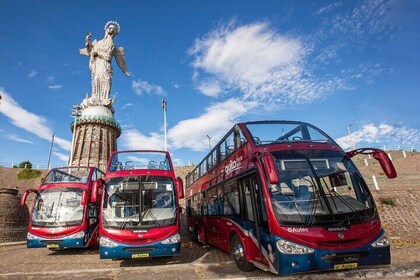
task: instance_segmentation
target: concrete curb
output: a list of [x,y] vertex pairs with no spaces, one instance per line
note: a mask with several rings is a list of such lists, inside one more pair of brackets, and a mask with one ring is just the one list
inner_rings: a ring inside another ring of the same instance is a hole
[[26,245],[26,241],[18,241],[16,242],[8,242],[0,243],[0,247],[13,246]]

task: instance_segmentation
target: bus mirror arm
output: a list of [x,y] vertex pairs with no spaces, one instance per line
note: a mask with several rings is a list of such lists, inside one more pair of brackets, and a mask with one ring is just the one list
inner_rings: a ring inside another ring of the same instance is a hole
[[87,192],[85,189],[82,193],[81,202],[80,204],[82,205],[86,205],[87,203],[87,196],[88,198]]
[[260,153],[257,153],[253,156],[258,160],[262,159],[262,162],[265,167],[268,178],[270,184],[276,184],[280,181],[276,166],[274,157],[269,153],[265,153],[261,155]]
[[33,189],[29,189],[25,191],[22,195],[19,206],[21,207],[25,205],[26,203],[27,196],[31,193],[33,193],[37,194],[38,192],[37,190]]
[[368,148],[361,148],[359,149],[353,150],[346,153],[346,155],[350,158],[351,158],[358,154],[362,154],[367,155],[371,154],[375,160],[376,159],[379,162],[384,172],[387,176],[390,179],[398,177],[394,166],[390,158],[389,157],[386,153],[386,152],[380,149]]
[[176,178],[176,182],[178,197],[179,199],[183,199],[184,197],[184,191],[183,182],[181,178],[179,177]]
[[104,183],[103,179],[97,179],[93,184],[91,196],[91,201],[92,203],[96,203],[98,199],[99,194],[103,191],[102,190]]

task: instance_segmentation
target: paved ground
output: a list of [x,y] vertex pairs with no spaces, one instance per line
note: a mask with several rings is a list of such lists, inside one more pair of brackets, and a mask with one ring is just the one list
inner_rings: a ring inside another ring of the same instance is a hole
[[[74,249],[68,249],[61,251],[50,251],[45,248],[35,249],[27,249],[25,244],[21,242],[9,244],[0,244],[0,279],[72,279],[76,278],[104,280],[109,279],[147,279],[151,280],[170,279],[273,279],[278,277],[272,274],[258,270],[248,273],[244,273],[239,270],[229,256],[217,249],[192,243],[191,247],[182,248],[182,255],[177,257],[136,260],[113,261],[109,260],[100,260],[97,251]],[[387,266],[338,272],[318,273],[305,274],[281,278],[286,279],[358,279],[363,278],[376,279],[389,278],[420,279],[420,245],[401,244],[392,248],[392,265]],[[184,235],[183,243],[187,245],[189,240]]]

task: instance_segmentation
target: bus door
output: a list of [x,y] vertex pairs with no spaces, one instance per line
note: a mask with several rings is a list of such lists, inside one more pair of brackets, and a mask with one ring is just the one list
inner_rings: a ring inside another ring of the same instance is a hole
[[265,206],[260,183],[259,182],[257,174],[255,172],[249,176],[240,179],[241,194],[243,209],[242,207],[244,229],[249,232],[249,238],[247,240],[247,254],[254,260],[264,264],[264,265],[268,266],[268,262],[264,256],[264,252],[267,252],[267,245],[269,244],[270,236],[269,232]]

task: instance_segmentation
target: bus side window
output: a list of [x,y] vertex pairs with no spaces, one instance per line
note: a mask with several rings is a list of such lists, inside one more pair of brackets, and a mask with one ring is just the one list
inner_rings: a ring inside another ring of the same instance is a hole
[[252,204],[251,191],[251,185],[249,179],[250,178],[245,178],[245,179],[241,181],[241,183],[243,190],[244,197],[243,198],[243,209],[246,209],[246,212],[243,214],[246,214],[246,218],[249,220],[254,222],[255,221],[255,217],[254,217]]
[[233,214],[232,210],[233,211],[238,215],[241,213],[240,208],[239,196],[238,185],[236,179],[234,179],[227,181],[223,186],[224,208],[224,215],[229,215]]

